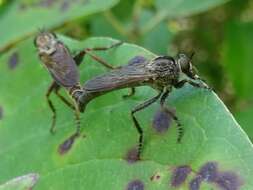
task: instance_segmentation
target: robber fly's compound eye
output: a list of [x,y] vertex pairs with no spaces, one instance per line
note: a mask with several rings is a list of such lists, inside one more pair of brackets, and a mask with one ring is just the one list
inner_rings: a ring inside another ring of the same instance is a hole
[[180,66],[182,71],[185,72],[189,71],[191,69],[191,65],[190,61],[191,61],[189,57],[187,55],[183,54],[179,54],[178,57],[178,62]]
[[56,36],[53,34],[46,32],[42,32],[44,33],[41,33],[36,37],[34,42],[36,47],[37,47],[40,53],[45,53],[49,55],[53,53],[56,49],[55,45],[57,41]]
[[187,75],[189,77],[193,79],[196,79],[196,75],[197,76],[193,68],[191,61],[193,55],[190,57],[186,56],[188,55],[183,54],[179,54],[177,60],[178,64],[180,65],[181,71]]

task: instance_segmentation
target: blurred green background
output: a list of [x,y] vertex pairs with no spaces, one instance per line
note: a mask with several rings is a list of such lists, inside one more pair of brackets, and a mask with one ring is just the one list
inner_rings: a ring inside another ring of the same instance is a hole
[[[28,0],[16,1],[0,0],[0,55],[2,55],[12,48],[22,40],[34,34],[38,28],[47,28],[77,39],[84,39],[91,36],[107,36],[128,42],[135,43],[148,49],[157,54],[163,54],[174,55],[179,52],[184,52],[188,53],[195,52],[194,62],[200,73],[215,90],[252,140],[253,138],[253,129],[251,126],[253,122],[253,73],[252,69],[253,59],[253,0],[233,0],[229,1],[223,0],[202,1],[198,0],[186,1],[144,0],[123,0],[119,1],[115,0],[96,2],[92,0],[77,0],[73,1],[59,0]],[[79,4],[84,5],[88,2],[94,2],[94,7],[87,8],[87,11],[81,8],[73,11],[75,4]],[[44,9],[48,9],[46,16],[40,17],[38,16],[44,13]],[[18,18],[22,15],[22,11],[30,12]]]

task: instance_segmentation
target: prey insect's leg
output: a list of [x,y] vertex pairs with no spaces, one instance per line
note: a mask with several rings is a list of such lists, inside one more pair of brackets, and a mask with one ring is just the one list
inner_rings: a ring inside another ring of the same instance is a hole
[[160,100],[160,104],[163,110],[172,117],[172,119],[176,122],[177,126],[178,132],[177,142],[180,143],[184,133],[181,123],[180,124],[179,120],[173,111],[172,111],[167,107],[163,104],[165,104],[165,101],[168,96],[170,92],[171,91],[166,91],[162,96]]
[[162,93],[161,91],[158,95],[138,105],[131,111],[131,117],[134,123],[134,125],[137,130],[139,134],[139,138],[138,151],[137,155],[138,159],[140,159],[140,155],[142,150],[143,142],[143,131],[141,127],[134,114],[139,111],[147,107],[158,100],[160,97]]
[[123,42],[120,41],[115,43],[110,46],[106,47],[100,47],[90,48],[86,48],[78,53],[74,58],[75,61],[77,65],[80,65],[85,55],[87,54],[93,58],[95,60],[103,65],[107,68],[110,69],[112,69],[117,68],[113,66],[108,63],[104,60],[96,56],[89,52],[94,51],[104,51],[118,46],[122,44]]
[[72,109],[76,110],[75,109],[75,108],[73,104],[71,103],[64,97],[60,94],[59,93],[60,86],[55,82],[52,82],[46,94],[47,101],[50,108],[53,114],[52,117],[52,122],[50,130],[51,133],[54,133],[55,131],[56,114],[56,110],[50,98],[51,93],[54,92],[66,105]]
[[47,91],[46,96],[47,102],[53,114],[52,117],[52,122],[50,130],[51,133],[53,134],[55,130],[56,113],[56,110],[50,98],[51,93],[56,89],[60,87],[59,86],[56,82],[52,82]]
[[74,112],[75,114],[76,128],[75,136],[78,137],[80,134],[80,128],[81,130],[80,125],[80,112],[77,104],[75,103],[74,102],[75,111]]
[[75,110],[75,106],[70,102],[63,96],[60,94],[59,93],[59,89],[57,89],[56,88],[55,93],[62,101],[63,102],[69,107],[74,110]]
[[134,95],[135,93],[135,88],[131,87],[133,88],[130,88],[130,90],[129,94],[123,95],[122,98],[125,99],[130,97]]
[[213,90],[211,88],[206,85],[194,82],[190,80],[185,79],[179,82],[175,85],[176,88],[180,88],[186,84],[187,83],[188,83],[193,86],[199,88],[204,88],[209,90]]

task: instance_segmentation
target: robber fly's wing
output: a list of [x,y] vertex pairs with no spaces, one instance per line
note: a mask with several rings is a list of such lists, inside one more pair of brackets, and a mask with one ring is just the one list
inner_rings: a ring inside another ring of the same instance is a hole
[[70,53],[68,49],[62,44],[58,44],[58,46],[56,52],[52,55],[50,60],[49,62],[45,62],[47,68],[57,83],[65,87],[70,87],[77,84],[79,81],[79,74],[77,66]]
[[108,91],[121,88],[138,86],[142,84],[146,81],[155,76],[152,74],[145,68],[145,64],[139,64],[137,67],[137,64],[131,64],[118,69],[114,70],[105,74],[101,75],[87,81],[84,85],[84,89],[91,92],[97,92]]

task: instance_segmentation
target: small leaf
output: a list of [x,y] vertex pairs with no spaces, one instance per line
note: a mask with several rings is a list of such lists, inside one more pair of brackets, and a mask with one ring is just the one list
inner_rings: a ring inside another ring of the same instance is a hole
[[39,29],[44,28],[48,29],[50,28],[59,26],[65,23],[78,18],[87,16],[95,13],[103,11],[110,8],[114,5],[120,1],[118,0],[108,0],[104,1],[98,0],[77,0],[73,1],[59,0],[18,0],[10,3],[7,10],[1,15],[0,24],[1,28],[0,33],[0,51],[12,43],[27,36],[35,32]]
[[0,190],[25,190],[32,189],[37,182],[39,177],[39,175],[35,173],[30,173],[32,174],[23,175],[25,176],[20,176],[10,180],[5,183],[1,185],[0,186]]
[[166,15],[170,17],[178,17],[187,16],[205,11],[212,8],[223,4],[229,1],[230,0],[204,0],[206,1],[200,0],[190,0],[192,1],[186,0],[156,0],[155,2],[156,6],[159,10],[160,11]]

